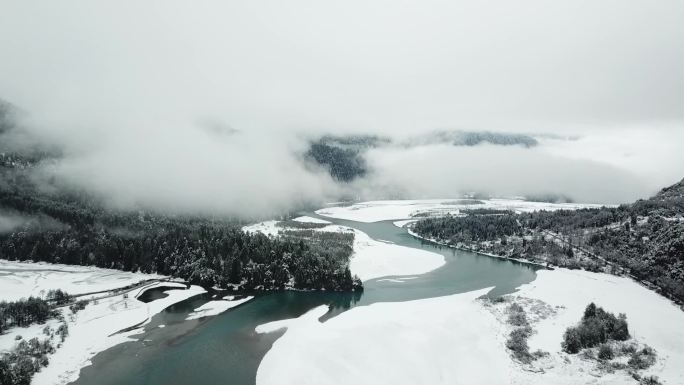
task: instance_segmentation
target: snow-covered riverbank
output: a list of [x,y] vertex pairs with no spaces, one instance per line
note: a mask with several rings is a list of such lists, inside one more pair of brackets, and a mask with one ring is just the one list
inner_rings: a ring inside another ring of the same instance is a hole
[[[537,311],[541,307],[553,310],[531,323],[536,333],[529,340],[530,350],[543,349],[551,354],[533,367],[525,367],[512,360],[505,346],[505,340],[510,329],[505,320],[488,301],[475,300],[489,289],[443,297],[396,303],[378,303],[353,309],[321,324],[318,320],[326,308],[315,309],[298,319],[274,322],[257,328],[258,332],[268,332],[285,327],[289,328],[263,359],[257,374],[257,385],[284,384],[337,384],[360,383],[387,384],[576,384],[580,383],[631,384],[637,383],[626,371],[604,372],[596,369],[597,362],[562,352],[560,343],[565,329],[578,322],[586,305],[592,301],[609,311],[626,313],[633,338],[654,347],[658,354],[658,363],[641,374],[659,376],[664,384],[684,384],[684,370],[679,363],[684,362],[684,312],[664,298],[629,279],[588,272],[558,269],[551,271],[540,271],[537,280],[520,288],[510,299],[527,305],[529,311]],[[306,362],[306,367],[293,368],[288,362]]]
[[[123,342],[135,340],[132,336],[141,332],[144,325],[155,315],[174,304],[206,292],[203,288],[196,286],[187,287],[177,283],[178,289],[170,289],[165,291],[167,296],[148,303],[141,302],[134,297],[150,287],[146,287],[137,290],[126,298],[122,295],[108,298],[89,305],[72,317],[68,309],[63,310],[68,321],[69,335],[61,347],[50,357],[50,364],[35,375],[31,385],[47,385],[66,384],[77,379],[81,368],[90,365],[90,359],[98,353]],[[134,327],[135,329],[125,332],[119,333],[119,331]],[[169,286],[168,282],[163,286]]]
[[[324,307],[315,309],[298,319],[261,326],[257,331],[265,332],[284,327],[288,328],[285,334],[275,342],[262,361],[257,374],[257,385],[284,384],[316,385],[345,384],[500,384],[507,378],[506,351],[497,348],[496,334],[491,332],[496,326],[496,319],[474,300],[490,290],[485,289],[468,293],[417,301],[375,304],[355,308],[323,323],[317,319],[328,310]],[[306,363],[306,367],[292,367],[291,362]],[[460,379],[473,379],[467,383]]]
[[[539,267],[546,268],[550,265],[538,263],[524,259],[520,258],[515,258],[503,256],[498,255],[486,252],[465,247],[460,247],[448,244],[440,241],[436,239],[432,238],[425,237],[418,234],[409,227],[407,231],[411,236],[436,244],[447,247],[460,250],[478,254],[493,258],[515,261],[521,263],[538,266]],[[399,227],[405,227],[409,224],[416,221],[410,220],[412,221],[400,221],[393,223]]]
[[[262,360],[257,373],[257,385],[283,384],[318,385],[341,384],[503,384],[507,377],[507,353],[498,347],[495,333],[490,332],[496,327],[497,320],[476,302],[475,298],[487,293],[490,289],[426,300],[392,303],[381,303],[355,308],[323,323],[317,319],[328,310],[324,307],[317,308],[294,320],[269,324],[260,327],[256,331],[265,332],[284,327],[289,328]],[[302,363],[294,368],[292,362]]]
[[[205,292],[204,288],[173,282],[155,282],[124,292],[107,291],[149,280],[166,278],[158,275],[126,272],[93,267],[8,261],[0,261],[0,300],[11,301],[32,296],[44,296],[49,289],[64,289],[70,294],[101,293],[85,296],[85,299],[98,298],[90,301],[86,307],[74,314],[67,306],[58,309],[68,327],[68,336],[48,359],[50,364],[34,375],[32,385],[44,385],[66,384],[77,379],[81,368],[90,364],[90,359],[96,354],[120,343],[131,340],[131,336],[140,332],[142,327],[155,315],[174,304]],[[54,331],[63,322],[52,318],[46,324],[12,328],[0,336],[0,351],[10,351],[20,342],[15,336],[21,336],[21,340],[52,338],[42,332],[47,325]],[[158,286],[168,287],[167,296],[148,303],[141,302],[136,298],[145,291]],[[133,330],[118,333],[129,328]]]

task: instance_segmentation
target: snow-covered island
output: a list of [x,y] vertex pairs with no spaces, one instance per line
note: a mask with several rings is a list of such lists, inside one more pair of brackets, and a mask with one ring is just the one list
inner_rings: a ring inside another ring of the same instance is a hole
[[[353,251],[349,264],[351,272],[356,275],[363,281],[388,276],[399,276],[423,274],[438,268],[444,264],[444,257],[438,254],[427,251],[398,245],[373,239],[360,230],[334,224],[320,219],[307,216],[301,216],[293,219],[293,221],[305,223],[313,223],[325,225],[314,229],[314,231],[341,232],[350,232],[354,234]],[[280,230],[285,229],[278,226],[278,221],[267,221],[243,227],[244,232],[261,232],[267,235],[277,236]]]

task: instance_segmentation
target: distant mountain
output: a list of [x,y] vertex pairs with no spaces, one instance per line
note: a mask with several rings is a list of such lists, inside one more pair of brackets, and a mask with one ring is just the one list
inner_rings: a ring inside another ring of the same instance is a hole
[[459,146],[474,146],[484,144],[507,146],[519,145],[528,148],[539,145],[537,139],[529,135],[523,134],[494,132],[484,131],[485,132],[465,131],[456,130],[454,131],[438,131],[410,139],[403,144],[410,147],[417,145],[436,144],[444,143]]
[[363,177],[367,171],[367,166],[363,154],[367,149],[385,145],[391,143],[389,139],[376,136],[362,135],[350,136],[324,136],[317,140],[311,142],[308,150],[305,155],[305,159],[315,163],[327,169],[331,176],[336,180],[342,182],[350,182],[359,177]]
[[366,175],[368,168],[363,154],[371,148],[390,147],[410,148],[420,146],[442,144],[449,144],[455,146],[474,146],[485,144],[500,146],[521,146],[525,148],[530,148],[538,145],[538,141],[534,137],[524,134],[489,132],[453,131],[438,131],[401,141],[393,140],[389,138],[370,135],[360,135],[338,136],[327,135],[309,142],[309,147],[305,154],[305,159],[325,168],[335,180],[346,183]]

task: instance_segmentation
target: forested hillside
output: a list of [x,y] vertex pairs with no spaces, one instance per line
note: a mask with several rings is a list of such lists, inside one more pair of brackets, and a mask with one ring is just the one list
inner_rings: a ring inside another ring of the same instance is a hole
[[381,138],[374,136],[325,136],[317,140],[311,142],[308,150],[305,155],[305,158],[327,169],[331,176],[336,180],[343,182],[349,182],[359,177],[363,177],[367,171],[367,166],[362,153],[369,148],[388,143],[388,139]]
[[684,180],[674,185],[666,188],[652,198],[613,208],[549,211],[517,214],[509,212],[493,213],[468,212],[462,215],[423,219],[415,224],[414,231],[421,236],[454,246],[514,258],[519,258],[551,265],[630,275],[658,290],[663,294],[684,304]]
[[348,268],[348,261],[352,251],[350,239],[320,236],[271,238],[261,234],[246,234],[240,230],[241,223],[234,220],[173,216],[142,211],[124,212],[110,210],[88,195],[78,192],[67,192],[36,183],[32,176],[33,166],[46,159],[36,156],[25,156],[15,153],[1,153],[0,158],[0,258],[12,260],[26,260],[105,267],[131,271],[155,272],[182,278],[190,282],[207,286],[236,285],[244,289],[277,289],[288,288],[307,289],[352,290],[361,288],[360,280],[352,278]]

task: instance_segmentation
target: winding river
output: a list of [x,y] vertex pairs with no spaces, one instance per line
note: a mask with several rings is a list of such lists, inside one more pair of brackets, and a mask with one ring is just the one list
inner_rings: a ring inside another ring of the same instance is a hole
[[[137,336],[139,340],[118,345],[95,356],[92,365],[82,369],[80,378],[71,384],[84,385],[213,385],[221,384],[242,385],[254,385],[259,363],[276,339],[282,335],[283,331],[264,335],[253,332],[256,326],[272,321],[296,317],[321,304],[331,305],[331,311],[323,318],[330,318],[353,307],[367,305],[377,302],[396,302],[449,295],[495,286],[489,295],[496,296],[513,292],[516,287],[534,280],[536,267],[530,265],[448,248],[420,240],[408,234],[407,230],[394,226],[392,221],[365,223],[324,217],[333,223],[358,229],[366,233],[373,239],[392,242],[407,247],[420,248],[443,255],[446,261],[445,265],[431,272],[398,282],[384,279],[365,281],[363,294],[319,292],[281,292],[261,295],[245,304],[214,317],[197,320],[186,321],[187,314],[211,299],[208,293],[179,303],[154,317],[143,333]],[[309,216],[323,218],[313,213],[304,213]]]

